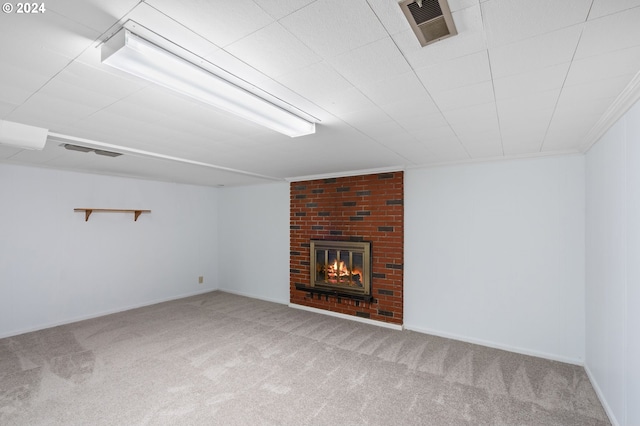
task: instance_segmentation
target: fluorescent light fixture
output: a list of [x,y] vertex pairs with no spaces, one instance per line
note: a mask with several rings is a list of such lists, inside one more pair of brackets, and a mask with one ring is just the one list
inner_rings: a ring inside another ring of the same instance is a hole
[[127,28],[123,28],[103,44],[101,54],[103,63],[149,81],[193,98],[289,136],[296,137],[315,133],[315,123],[304,119],[196,65],[133,33]]

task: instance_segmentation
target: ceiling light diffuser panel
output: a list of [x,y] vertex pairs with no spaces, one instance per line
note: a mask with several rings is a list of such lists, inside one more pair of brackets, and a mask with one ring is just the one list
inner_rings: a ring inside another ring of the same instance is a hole
[[233,84],[147,40],[135,34],[126,28],[122,29],[103,44],[101,54],[103,63],[133,75],[200,101],[291,137],[303,136],[315,133],[315,123],[306,120],[244,89]]

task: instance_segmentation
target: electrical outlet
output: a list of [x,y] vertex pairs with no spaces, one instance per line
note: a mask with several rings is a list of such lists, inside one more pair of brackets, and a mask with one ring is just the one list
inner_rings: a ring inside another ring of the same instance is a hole
[[203,276],[199,276],[198,278],[198,282],[199,284],[203,284],[204,280],[204,277]]

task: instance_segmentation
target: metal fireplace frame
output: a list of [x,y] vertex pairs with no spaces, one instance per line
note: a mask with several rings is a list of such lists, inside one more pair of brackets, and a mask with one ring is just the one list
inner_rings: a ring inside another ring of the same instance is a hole
[[[372,268],[371,267],[371,242],[359,241],[310,240],[310,287],[322,293],[366,298],[371,297]],[[328,283],[328,280],[320,281],[317,280],[318,265],[316,263],[316,250],[325,250],[325,258],[328,258],[328,250],[337,250],[337,260],[349,263],[349,269],[353,270],[353,259],[351,253],[361,253],[363,260],[363,269],[361,278],[363,287],[354,287]],[[349,254],[344,258],[340,256],[345,252]]]

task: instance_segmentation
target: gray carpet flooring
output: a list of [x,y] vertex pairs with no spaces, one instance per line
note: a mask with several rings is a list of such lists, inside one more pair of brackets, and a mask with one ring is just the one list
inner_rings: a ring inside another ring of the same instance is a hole
[[609,425],[608,420],[583,368],[575,366],[408,331],[396,331],[221,292],[212,293],[169,302],[0,340],[0,425],[12,425],[396,425]]

